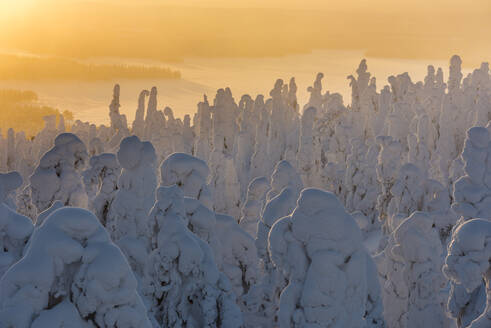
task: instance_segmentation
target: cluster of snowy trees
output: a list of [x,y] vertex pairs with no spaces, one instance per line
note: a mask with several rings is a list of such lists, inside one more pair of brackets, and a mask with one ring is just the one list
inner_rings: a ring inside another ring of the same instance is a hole
[[449,78],[444,82],[443,70],[430,67],[424,81],[414,83],[406,73],[390,77],[380,92],[363,59],[354,76],[348,76],[352,90],[351,104],[346,107],[340,94],[323,91],[321,72],[309,88],[310,100],[301,108],[297,101],[295,80],[277,80],[268,97],[243,95],[237,103],[229,88],[219,90],[211,104],[205,95],[193,117],[175,118],[171,108],[158,109],[157,88],[141,91],[132,125],[120,111],[120,87],[116,84],[109,107],[110,127],[77,121],[68,132],[62,119],[57,126],[55,117],[46,117],[46,127],[31,141],[10,129],[5,138],[0,135],[0,195],[0,277],[0,327],[318,327],[491,327],[491,123],[491,78],[487,62],[463,79],[459,56],[450,59]]

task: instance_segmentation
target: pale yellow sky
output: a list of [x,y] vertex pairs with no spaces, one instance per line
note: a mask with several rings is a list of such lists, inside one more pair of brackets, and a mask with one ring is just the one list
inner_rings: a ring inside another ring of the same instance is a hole
[[373,11],[418,11],[423,12],[428,11],[432,12],[445,11],[463,12],[476,11],[487,11],[491,10],[491,1],[487,0],[412,0],[61,0],[0,0],[0,14],[4,15],[13,14],[18,14],[30,9],[34,6],[55,5],[71,3],[85,3],[89,5],[93,3],[99,4],[103,3],[122,4],[128,4],[138,6],[151,4],[164,5],[210,7],[237,8],[282,8],[336,10]]
[[[0,48],[57,56],[78,57],[142,57],[161,60],[180,60],[188,56],[227,57],[274,56],[323,49],[350,49],[365,50],[369,55],[383,57],[430,58],[445,59],[455,53],[461,54],[474,63],[491,58],[491,0],[261,0],[0,0]],[[153,47],[146,47],[151,42]]]

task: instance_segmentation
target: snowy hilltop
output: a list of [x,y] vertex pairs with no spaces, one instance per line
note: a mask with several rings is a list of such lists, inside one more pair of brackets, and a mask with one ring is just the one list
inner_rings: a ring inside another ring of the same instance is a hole
[[412,81],[408,73],[393,75],[381,89],[364,59],[348,81],[352,90],[350,105],[345,104],[340,94],[323,90],[323,73],[317,74],[308,90],[311,99],[305,104],[298,104],[296,79],[276,81],[267,95],[234,97],[230,88],[219,89],[213,99],[204,96],[193,115],[177,118],[171,108],[159,105],[156,87],[141,91],[132,124],[120,111],[120,93],[125,91],[117,84],[108,98],[110,126],[45,117],[46,127],[32,139],[11,129],[0,137],[0,266],[0,327],[13,328],[109,327],[113,328],[162,327],[341,327],[346,328],[491,327],[491,77],[487,62],[464,77],[459,56],[452,56],[446,79],[442,68],[429,67],[424,81]]

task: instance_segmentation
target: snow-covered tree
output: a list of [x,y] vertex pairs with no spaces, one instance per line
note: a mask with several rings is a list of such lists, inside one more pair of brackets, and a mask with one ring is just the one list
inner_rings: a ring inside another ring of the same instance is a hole
[[184,197],[184,210],[185,220],[189,230],[209,245],[213,252],[217,266],[221,269],[223,258],[223,248],[217,235],[216,226],[216,216],[214,212],[205,206],[197,199],[189,197]]
[[350,211],[359,211],[368,218],[368,224],[367,229],[373,228],[378,222],[377,203],[377,199],[380,189],[377,179],[377,175],[376,168],[378,151],[376,144],[367,148],[362,139],[358,138],[354,138],[350,140],[351,148],[351,152],[347,158],[345,175],[343,183],[346,191],[345,200],[345,206]]
[[121,169],[115,154],[108,153],[104,153],[90,158],[90,167],[83,173],[83,177],[86,191],[90,191],[89,197],[90,201],[89,207],[99,219],[104,226],[106,227],[108,212],[115,197],[118,188],[117,184]]
[[135,135],[122,140],[117,154],[117,158],[122,170],[117,183],[118,188],[109,209],[106,220],[107,227],[110,232],[112,238],[121,249],[127,257],[132,268],[138,276],[142,275],[143,266],[149,247],[150,228],[148,214],[155,197],[155,189],[157,184],[155,163],[156,159],[155,150],[150,142],[142,142]]
[[60,200],[66,206],[76,206],[87,208],[88,204],[88,198],[83,185],[81,174],[88,160],[88,154],[84,143],[75,135],[71,133],[64,133],[57,136],[54,142],[54,147],[44,154],[40,160],[39,164],[34,173],[30,178],[30,185],[32,200],[38,211],[41,212],[50,207],[55,200]]
[[381,187],[381,192],[377,199],[377,207],[379,214],[379,218],[382,222],[385,232],[389,232],[388,223],[388,207],[391,200],[392,199],[390,191],[396,180],[399,168],[401,164],[400,162],[402,149],[401,143],[389,136],[377,136],[376,141],[380,148],[376,170],[379,184]]
[[292,214],[277,221],[273,226],[269,235],[269,249],[274,266],[283,274],[288,283],[281,292],[278,315],[279,327],[304,327],[308,326],[323,327],[363,327],[374,323],[365,321],[368,292],[368,272],[373,273],[367,266],[368,255],[362,243],[361,233],[355,222],[345,210],[334,194],[317,189],[309,188],[301,192],[297,205]]
[[[482,297],[486,297],[487,301],[485,310],[474,320],[470,324],[464,323],[460,320],[456,321],[459,327],[483,328],[491,326],[491,307],[490,303],[491,293],[491,223],[487,220],[477,219],[473,219],[464,223],[454,230],[443,269],[446,276],[455,284],[463,287],[469,293],[476,291],[484,279],[486,287],[486,291],[485,295],[473,294],[472,298]],[[471,299],[469,302],[473,301],[475,304],[476,300]]]
[[315,107],[310,107],[305,109],[302,115],[301,123],[299,147],[297,155],[297,163],[304,185],[313,185],[315,178],[316,168],[315,163],[314,144],[313,131],[314,121],[317,113]]
[[387,212],[387,221],[385,225],[388,232],[394,231],[400,223],[400,218],[404,218],[406,217],[415,211],[423,209],[424,183],[424,179],[420,170],[417,166],[411,163],[406,163],[399,169],[398,176],[391,187],[390,190],[391,199],[388,205]]
[[62,208],[52,213],[41,226],[34,231],[23,258],[6,273],[0,282],[0,322],[2,327],[10,328],[47,327],[73,327],[80,328],[93,327],[122,328],[151,327],[142,301],[136,290],[137,283],[125,258],[117,246],[113,244],[107,232],[92,213],[80,208]]
[[483,127],[473,127],[467,131],[467,136],[464,149],[462,155],[465,165],[464,167],[465,175],[456,181],[454,187],[454,201],[452,208],[465,219],[474,218],[491,218],[490,210],[491,206],[491,171],[488,167],[488,158],[490,151],[490,138],[488,130]]
[[256,284],[258,280],[258,264],[257,251],[254,243],[254,239],[239,226],[237,222],[233,217],[221,214],[216,214],[216,232],[222,248],[222,260],[221,271],[230,279],[235,293],[238,297],[248,293],[252,285]]
[[23,180],[20,174],[15,171],[5,173],[0,173],[0,202],[8,206],[14,210],[16,209],[15,194],[16,189],[22,186]]
[[7,271],[9,267],[21,258],[24,248],[33,230],[33,223],[29,218],[15,212],[15,208],[12,203],[11,195],[22,183],[22,178],[17,172],[13,171],[5,174],[0,173],[0,250],[0,278]]
[[135,113],[135,118],[132,125],[132,133],[135,135],[139,136],[140,138],[144,136],[145,126],[145,122],[144,118],[145,112],[145,102],[146,98],[151,94],[148,90],[142,90],[139,95],[138,100],[138,106]]
[[441,271],[442,263],[441,255],[442,249],[437,229],[434,228],[434,223],[430,216],[423,212],[415,212],[403,221],[394,232],[394,238],[395,244],[389,251],[403,262],[403,272],[404,282],[408,285],[407,307],[403,316],[397,325],[401,327],[422,326],[445,327],[449,325],[440,301],[440,292],[445,285],[446,281]]
[[270,187],[267,177],[255,177],[249,184],[246,197],[246,200],[241,210],[242,215],[239,221],[239,225],[248,233],[255,239],[257,235],[257,226],[261,216],[263,208],[265,204],[265,200],[266,194]]
[[207,185],[207,181],[209,174],[209,169],[205,161],[188,154],[182,153],[175,153],[170,155],[165,159],[160,168],[161,176],[161,186],[169,186],[176,184],[183,192],[184,196],[194,198],[198,200],[204,205],[210,209],[213,209],[213,196]]
[[188,229],[185,221],[183,192],[176,186],[158,188],[156,194],[156,202],[150,213],[154,233],[151,252],[147,262],[143,288],[145,297],[149,300],[150,313],[154,316],[159,325],[163,327],[242,327],[242,317],[236,302],[232,287],[227,277],[217,269],[212,251],[207,243],[200,239]]

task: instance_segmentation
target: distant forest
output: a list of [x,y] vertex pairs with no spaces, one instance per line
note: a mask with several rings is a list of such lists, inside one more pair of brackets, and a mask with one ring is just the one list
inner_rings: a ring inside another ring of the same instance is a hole
[[66,110],[62,112],[58,109],[40,104],[36,93],[32,91],[27,91],[0,89],[0,127],[2,135],[6,136],[8,129],[13,128],[16,132],[21,131],[25,131],[27,138],[36,135],[44,126],[43,116],[56,115],[58,123],[60,114],[63,114],[67,127],[73,119],[73,114]]
[[96,64],[89,64],[70,59],[55,57],[22,56],[5,54],[0,54],[0,80],[74,80],[91,81],[121,79],[178,79],[182,76],[179,71],[172,70],[166,67],[154,65],[149,66],[143,65]]

